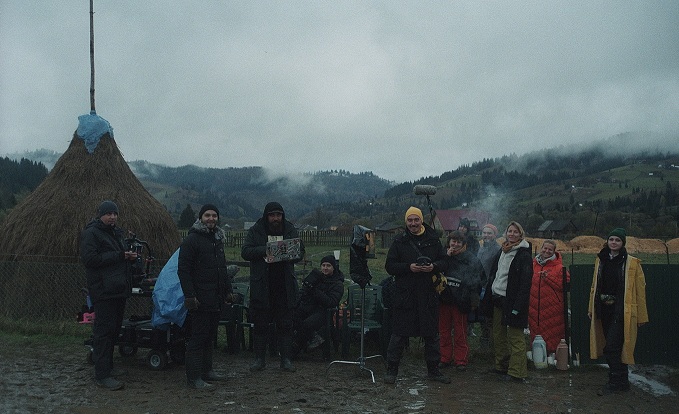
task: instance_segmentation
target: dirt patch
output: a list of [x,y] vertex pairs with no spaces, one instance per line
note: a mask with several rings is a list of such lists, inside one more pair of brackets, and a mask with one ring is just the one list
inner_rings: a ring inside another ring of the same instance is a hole
[[451,385],[428,382],[419,344],[415,339],[404,357],[397,384],[389,386],[382,383],[384,366],[380,359],[369,359],[365,366],[374,370],[377,383],[372,383],[369,373],[356,365],[334,364],[327,370],[329,364],[320,357],[320,349],[306,355],[296,363],[297,373],[283,373],[278,368],[278,358],[270,357],[265,371],[253,374],[247,369],[253,355],[246,350],[234,356],[217,351],[215,357],[215,367],[228,374],[228,381],[218,384],[212,392],[197,392],[185,388],[183,365],[171,364],[162,371],[153,371],[146,363],[143,350],[133,357],[123,358],[116,353],[114,360],[117,366],[129,370],[128,374],[120,379],[126,382],[125,390],[111,392],[96,387],[92,381],[93,369],[86,361],[86,351],[81,341],[74,340],[70,343],[57,346],[10,340],[0,348],[2,371],[0,382],[0,413],[193,413],[212,412],[257,413],[265,412],[296,413],[442,413],[553,412],[596,413],[675,412],[679,400],[676,371],[654,367],[635,367],[635,373],[665,383],[672,394],[658,395],[642,385],[634,385],[629,393],[607,397],[597,397],[595,393],[605,381],[606,370],[596,366],[584,366],[564,371],[554,369],[530,370],[528,384],[505,383],[498,380],[498,376],[487,372],[492,367],[488,354],[476,352],[468,371],[444,370],[452,379]]

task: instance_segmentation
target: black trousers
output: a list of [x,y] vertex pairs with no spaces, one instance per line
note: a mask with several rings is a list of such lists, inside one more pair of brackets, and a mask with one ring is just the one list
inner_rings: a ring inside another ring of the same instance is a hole
[[113,366],[113,356],[114,348],[119,336],[123,320],[126,300],[125,298],[117,299],[102,300],[94,304],[95,318],[93,328],[93,349],[92,358],[94,363],[95,377],[98,380],[109,377]]
[[314,332],[322,328],[325,322],[326,310],[324,309],[317,309],[312,312],[305,312],[297,309],[294,313],[294,328],[296,332],[295,339],[299,347],[303,347],[313,337]]
[[[392,334],[387,349],[387,362],[399,364],[404,350],[409,339],[409,337]],[[440,358],[439,337],[438,334],[434,336],[428,336],[422,337],[424,341],[424,350],[425,362],[438,364]]]
[[194,352],[201,353],[206,349],[211,349],[214,345],[215,338],[217,337],[219,317],[220,313],[217,311],[208,311],[192,310],[188,312],[189,326],[188,338],[186,342],[186,352]]
[[190,310],[187,315],[188,331],[188,337],[186,341],[185,366],[186,375],[188,380],[193,381],[212,370],[212,357],[215,338],[217,337],[218,325],[220,313],[217,311],[210,311]]
[[601,304],[601,314],[602,326],[606,342],[603,353],[609,367],[609,384],[616,386],[623,386],[629,383],[628,374],[628,366],[621,361],[622,350],[624,341],[624,317],[622,303],[618,303],[611,305]]
[[292,343],[293,329],[293,310],[284,305],[274,305],[268,308],[254,308],[250,309],[253,325],[254,323],[253,332],[255,348],[255,352],[259,351],[263,351],[266,346],[269,329],[270,324],[274,324],[276,331],[276,336],[283,345],[288,346],[288,342]]

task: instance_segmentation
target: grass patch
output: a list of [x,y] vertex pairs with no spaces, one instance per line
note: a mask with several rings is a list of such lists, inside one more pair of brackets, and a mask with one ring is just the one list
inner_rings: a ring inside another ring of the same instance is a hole
[[82,344],[86,336],[79,337],[67,335],[37,334],[28,334],[1,329],[0,332],[0,342],[5,346],[17,349],[38,346],[61,347],[67,347],[76,344]]
[[87,324],[79,324],[73,320],[63,321],[38,320],[34,319],[10,319],[3,316],[0,320],[0,332],[4,332],[9,333],[26,336],[35,336],[64,337],[72,338],[74,337],[85,338],[90,336],[92,331],[91,325]]

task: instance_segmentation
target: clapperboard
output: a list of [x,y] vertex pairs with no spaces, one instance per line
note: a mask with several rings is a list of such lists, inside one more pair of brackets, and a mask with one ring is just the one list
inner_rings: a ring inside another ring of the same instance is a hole
[[266,262],[271,263],[285,261],[296,260],[301,258],[301,238],[294,238],[292,239],[287,239],[268,242],[266,248]]

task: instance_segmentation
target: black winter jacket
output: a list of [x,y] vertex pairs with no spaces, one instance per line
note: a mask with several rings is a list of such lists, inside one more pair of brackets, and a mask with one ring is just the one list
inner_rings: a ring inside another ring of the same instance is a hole
[[[256,308],[265,309],[270,307],[269,298],[269,277],[284,277],[285,292],[276,293],[285,296],[288,308],[292,309],[297,305],[298,286],[294,271],[294,263],[300,260],[282,262],[270,264],[266,263],[264,259],[266,255],[266,245],[268,241],[268,236],[266,226],[266,217],[262,217],[248,230],[241,251],[241,255],[244,260],[250,261],[250,308]],[[299,238],[298,234],[292,223],[284,219],[283,239]],[[301,247],[301,256],[304,257],[305,249],[302,242]],[[270,272],[271,268],[280,270],[280,272]]]
[[224,232],[218,226],[215,231],[210,231],[202,222],[196,222],[190,230],[180,247],[178,262],[178,275],[185,298],[196,297],[199,303],[199,310],[206,311],[218,311],[225,300],[227,294],[232,292],[231,283],[227,273],[227,269],[224,251]]
[[439,301],[432,279],[433,273],[412,273],[410,267],[420,255],[412,245],[411,240],[417,247],[422,255],[428,256],[434,264],[434,272],[445,272],[447,265],[446,256],[442,245],[435,231],[424,223],[425,233],[419,236],[413,235],[407,231],[400,235],[396,236],[388,252],[385,264],[385,268],[388,273],[394,276],[393,295],[393,333],[400,336],[434,336],[438,334],[438,315]]
[[300,299],[297,309],[305,314],[310,314],[319,311],[324,311],[329,308],[337,307],[344,293],[344,277],[342,272],[337,270],[327,277],[318,270],[315,269],[310,272],[309,279],[321,279],[315,286],[303,286],[300,290]]
[[[533,261],[531,244],[528,241],[528,247],[519,247],[517,252],[510,265],[508,276],[506,295],[504,299],[493,298],[492,289],[492,284],[495,279],[498,268],[498,264],[502,251],[496,255],[496,259],[493,264],[488,282],[486,286],[486,293],[482,302],[482,310],[487,317],[492,317],[493,311],[493,301],[499,301],[502,305],[503,314],[502,319],[502,325],[525,329],[528,325],[528,316],[531,284],[532,284]],[[512,314],[512,310],[518,310],[518,315]]]
[[87,286],[91,301],[95,304],[102,300],[126,298],[130,296],[132,287],[130,268],[130,262],[125,260],[125,247],[122,229],[105,225],[101,220],[97,218],[88,223],[81,236],[80,251],[81,259],[86,269]]
[[482,286],[480,281],[486,276],[481,263],[472,251],[467,250],[457,255],[448,256],[448,268],[445,275],[450,284],[452,277],[461,280],[462,299],[461,303],[455,303],[459,310],[466,313],[471,311],[472,307],[476,308],[479,304],[479,296]]

